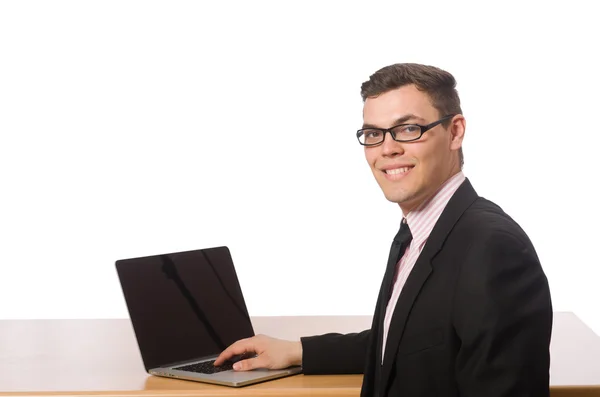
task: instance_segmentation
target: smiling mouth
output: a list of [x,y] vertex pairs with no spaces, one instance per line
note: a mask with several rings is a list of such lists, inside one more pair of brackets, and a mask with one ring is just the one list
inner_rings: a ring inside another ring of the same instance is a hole
[[403,174],[409,171],[413,167],[403,167],[399,168],[386,170],[384,172],[389,175],[396,175]]

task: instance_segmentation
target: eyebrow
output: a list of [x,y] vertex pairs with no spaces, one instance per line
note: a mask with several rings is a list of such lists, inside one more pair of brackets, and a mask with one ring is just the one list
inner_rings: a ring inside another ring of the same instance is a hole
[[[397,126],[397,125],[406,123],[409,120],[415,120],[424,122],[425,120],[424,119],[413,114],[408,114],[395,120],[392,124],[392,126]],[[364,123],[362,127],[363,129],[368,128],[382,128],[372,124]]]

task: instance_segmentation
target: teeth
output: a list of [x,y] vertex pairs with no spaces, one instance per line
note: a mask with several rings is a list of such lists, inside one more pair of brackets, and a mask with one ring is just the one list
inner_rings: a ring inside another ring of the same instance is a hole
[[394,174],[399,174],[407,172],[411,168],[409,167],[402,167],[404,168],[391,169],[386,171],[387,174],[396,175]]

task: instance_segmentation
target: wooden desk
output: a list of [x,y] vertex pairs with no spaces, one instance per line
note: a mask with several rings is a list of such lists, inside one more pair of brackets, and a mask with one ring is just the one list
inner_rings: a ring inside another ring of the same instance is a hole
[[[0,395],[66,395],[163,396],[167,395],[186,396],[230,396],[234,395],[253,396],[358,396],[362,380],[360,375],[336,376],[309,376],[299,375],[237,389],[227,387],[148,376],[144,370],[129,320],[0,320]],[[552,396],[600,396],[600,339],[572,313],[556,313],[551,350],[552,359],[551,374]],[[254,317],[253,322],[256,332],[283,338],[297,340],[300,336],[334,332],[352,332],[362,330],[370,326],[370,316],[310,316],[306,317]]]

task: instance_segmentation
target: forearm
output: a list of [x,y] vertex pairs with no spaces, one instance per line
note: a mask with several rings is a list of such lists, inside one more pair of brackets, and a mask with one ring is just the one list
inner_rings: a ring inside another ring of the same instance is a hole
[[302,366],[304,374],[362,374],[364,370],[368,345],[370,336],[370,330],[366,330],[360,333],[346,334],[328,334],[301,338],[302,358]]

